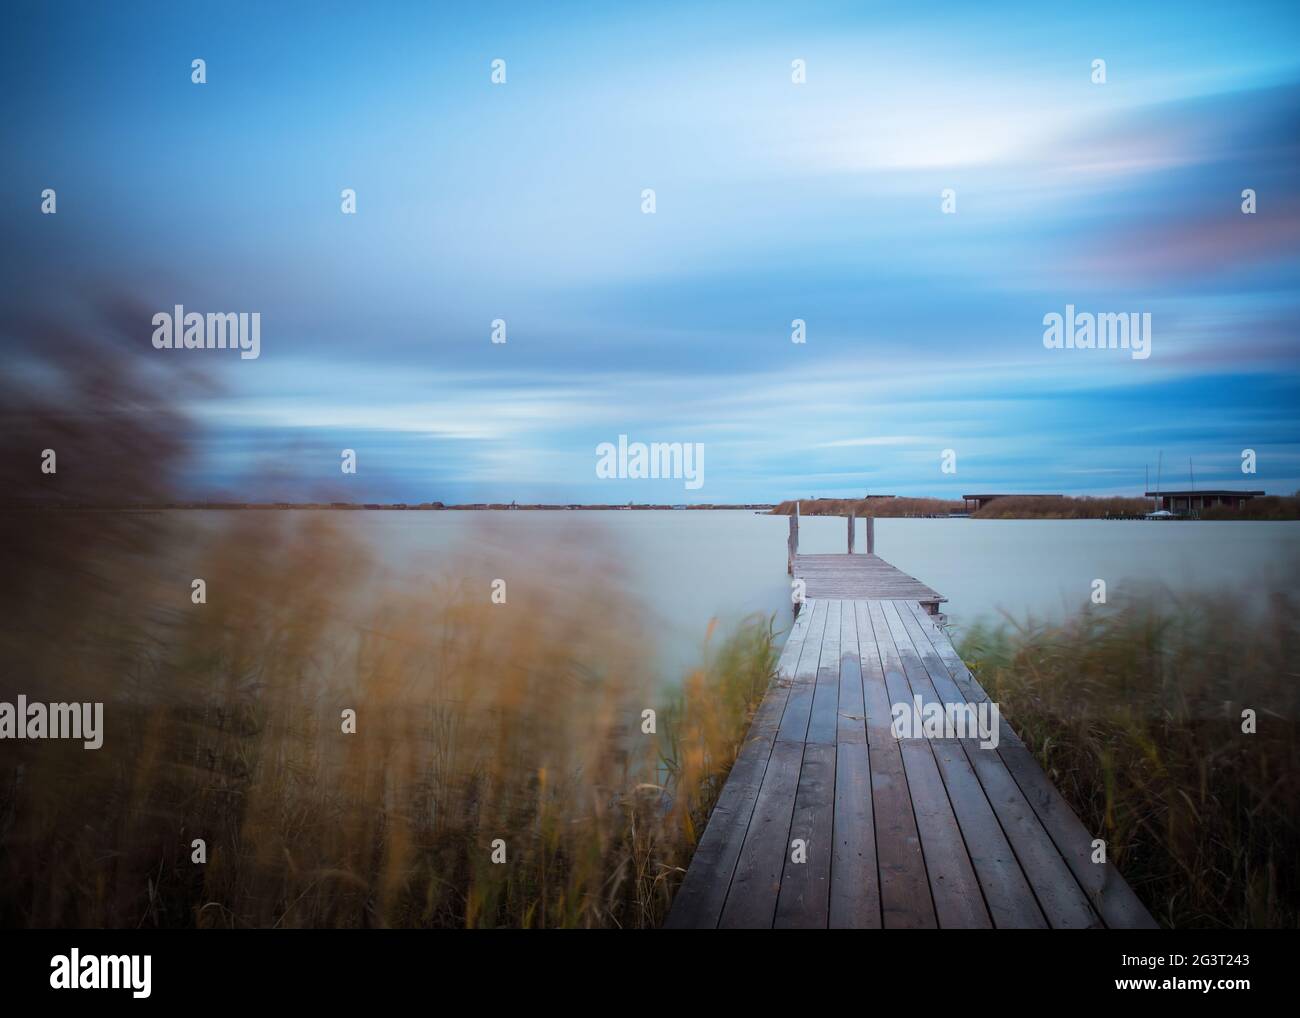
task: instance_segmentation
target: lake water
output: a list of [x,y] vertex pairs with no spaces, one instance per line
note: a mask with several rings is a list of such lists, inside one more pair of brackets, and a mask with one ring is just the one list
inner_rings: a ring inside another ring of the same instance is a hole
[[[1087,602],[1095,578],[1105,579],[1110,597],[1133,584],[1159,582],[1177,590],[1238,592],[1292,584],[1300,558],[1300,522],[1008,521],[960,519],[881,519],[876,522],[876,553],[948,597],[944,610],[959,631],[977,620],[996,620],[1003,612],[1016,619],[1060,617]],[[711,617],[726,626],[751,613],[775,614],[781,629],[789,627],[791,587],[786,571],[787,518],[744,511],[522,511],[516,512],[356,511],[331,514],[391,564],[412,571],[444,569],[449,549],[482,546],[500,557],[504,548],[516,557],[534,548],[539,554],[567,539],[602,544],[628,591],[643,604],[648,625],[661,635],[664,675],[675,676],[696,661]],[[802,553],[837,553],[846,549],[846,524],[842,518],[804,516],[799,527]],[[557,596],[574,596],[556,577]],[[866,549],[861,520],[855,547]]]

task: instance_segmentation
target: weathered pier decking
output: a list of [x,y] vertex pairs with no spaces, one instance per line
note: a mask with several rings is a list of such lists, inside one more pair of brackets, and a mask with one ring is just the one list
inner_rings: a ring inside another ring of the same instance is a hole
[[[1094,862],[1093,838],[1003,718],[996,749],[967,738],[896,738],[891,729],[893,704],[982,704],[989,700],[920,598],[890,596],[864,585],[855,597],[811,597],[800,611],[780,657],[777,676],[762,702],[673,903],[666,925],[677,928],[1054,928],[1155,927],[1155,921],[1112,865]],[[803,861],[797,861],[796,842],[803,844]]]
[[922,604],[930,615],[937,614],[939,605],[947,599],[925,584],[900,570],[876,555],[827,555],[796,555],[793,567],[793,577],[805,582],[804,596],[807,600],[850,599],[862,597],[866,591],[874,598],[916,601]]
[[917,600],[933,615],[939,615],[939,606],[947,599],[922,582],[898,569],[875,554],[875,519],[868,516],[864,519],[867,555],[854,555],[856,518],[852,515],[847,517],[847,554],[824,554],[808,555],[799,553],[799,511],[796,502],[796,512],[789,517],[788,570],[795,580],[803,580],[803,597],[808,600],[862,598]]

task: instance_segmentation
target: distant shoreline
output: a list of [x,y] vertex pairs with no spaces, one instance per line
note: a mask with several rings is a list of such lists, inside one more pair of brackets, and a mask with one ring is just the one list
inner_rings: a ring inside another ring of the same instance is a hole
[[[416,503],[283,502],[185,501],[150,503],[104,503],[12,501],[0,504],[0,512],[80,511],[85,512],[240,511],[447,511],[745,511],[775,515],[791,515],[816,516],[895,518],[1052,519],[1148,519],[1152,508],[1150,499],[1126,497],[1058,496],[1000,496],[976,509],[956,500],[925,498],[872,496],[862,499],[817,498],[769,503],[709,503],[687,504],[645,503],[609,504],[581,503],[473,503],[445,504],[439,501]],[[1267,496],[1254,499],[1242,508],[1209,507],[1190,513],[1177,513],[1168,519],[1235,520],[1300,520],[1300,498],[1293,496]]]
[[284,511],[299,510],[322,511],[607,511],[630,510],[645,511],[734,510],[772,511],[776,503],[730,504],[524,504],[474,503],[446,505],[440,502],[411,504],[407,503],[249,503],[227,502],[177,502],[170,503],[89,504],[83,503],[16,503],[0,504],[0,510],[150,511],[199,510],[223,510]]
[[[886,496],[869,496],[859,499],[822,498],[797,502],[788,499],[771,510],[773,514],[790,515],[797,511],[802,516],[818,516],[893,518],[968,518],[980,520],[1055,519],[1151,520],[1156,506],[1152,498],[1131,496],[1006,495],[966,496],[963,500]],[[1154,520],[1300,520],[1300,497],[1264,495],[1250,498],[1243,506],[1212,505],[1157,515]]]

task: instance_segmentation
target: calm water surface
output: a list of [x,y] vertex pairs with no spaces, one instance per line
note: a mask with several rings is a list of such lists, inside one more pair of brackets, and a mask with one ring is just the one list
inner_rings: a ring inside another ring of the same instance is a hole
[[[1017,521],[885,519],[876,522],[876,552],[949,598],[945,610],[958,631],[979,620],[1059,617],[1087,602],[1094,578],[1105,579],[1111,599],[1122,588],[1154,581],[1179,590],[1237,592],[1275,585],[1290,586],[1300,559],[1300,522]],[[786,572],[787,518],[736,511],[409,512],[359,511],[335,515],[387,562],[405,569],[437,571],[449,549],[480,543],[542,550],[566,538],[589,539],[616,556],[621,582],[644,607],[647,624],[662,636],[664,674],[673,677],[695,662],[710,619],[717,618],[724,627],[751,613],[774,614],[782,630],[790,621],[790,582]],[[847,526],[842,518],[804,516],[801,521],[801,552],[844,552]],[[860,520],[856,548],[866,548]]]

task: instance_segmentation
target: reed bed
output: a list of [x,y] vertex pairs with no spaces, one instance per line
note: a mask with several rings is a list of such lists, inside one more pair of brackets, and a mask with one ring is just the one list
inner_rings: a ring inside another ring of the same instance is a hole
[[[1031,497],[1008,495],[996,499],[970,515],[978,519],[1076,519],[1142,515],[1152,510],[1152,502],[1144,498],[1072,496],[1037,496]],[[963,501],[931,498],[880,497],[869,499],[820,499],[799,502],[800,515],[824,515],[887,518],[938,516],[967,512],[968,506]],[[795,508],[795,501],[788,500],[771,509],[772,514],[791,515]],[[1295,518],[1283,515],[1268,518]]]
[[[503,530],[480,533],[452,554],[414,568],[384,568],[353,536],[353,514],[113,512],[90,507],[178,502],[179,478],[192,463],[197,433],[178,406],[184,391],[212,391],[212,379],[150,358],[137,341],[149,308],[118,301],[69,320],[36,316],[4,323],[30,342],[16,348],[0,384],[6,427],[0,430],[0,545],[6,566],[0,588],[0,700],[104,703],[104,745],[96,751],[70,741],[0,741],[0,925],[7,927],[651,927],[661,920],[775,663],[770,622],[759,618],[705,641],[698,669],[668,688],[656,672],[639,604],[590,527],[554,548],[536,548]],[[193,603],[192,579],[206,582],[206,604]],[[507,580],[505,604],[492,599],[495,578]],[[57,450],[57,471],[41,469],[46,448]],[[655,732],[642,731],[644,711],[656,710]],[[344,711],[355,711],[355,733],[344,732]]]
[[[1300,881],[1294,863],[1300,856],[1300,678],[1294,595],[1278,592],[1262,604],[1244,597],[1176,596],[1168,591],[1147,591],[1084,610],[1063,623],[1006,624],[972,630],[960,644],[963,657],[1090,830],[1107,842],[1109,855],[1160,922],[1170,927],[1295,928],[1300,922]],[[1255,733],[1243,732],[1245,711],[1254,711]]]
[[[823,515],[846,516],[851,512],[854,516],[883,518],[896,517],[918,517],[942,515],[964,511],[964,503],[959,500],[896,497],[892,498],[850,499],[827,499],[805,500],[799,502],[799,513],[805,516]],[[770,511],[771,515],[790,515],[794,513],[796,500],[788,500],[780,503]]]
[[1139,497],[1046,496],[1028,497],[1010,495],[997,498],[973,514],[973,518],[984,519],[1094,519],[1118,516],[1139,516],[1152,511],[1152,500]]
[[1198,511],[1199,518],[1206,520],[1231,520],[1238,519],[1288,521],[1300,519],[1300,494],[1289,496],[1266,496],[1253,498],[1240,508],[1224,506],[1214,506]]
[[[106,744],[98,751],[51,743],[6,746],[0,795],[0,921],[9,926],[387,927],[649,927],[660,923],[774,666],[770,622],[753,619],[724,639],[708,634],[700,666],[675,689],[662,689],[631,603],[601,556],[564,548],[565,582],[544,552],[528,560],[506,542],[479,542],[428,586],[380,572],[336,524],[238,513],[201,551],[173,549],[170,558],[117,575],[119,596],[93,598],[37,646],[22,627],[5,626],[4,642],[35,680],[26,692],[106,701]],[[207,579],[208,604],[190,604],[190,574]],[[490,599],[492,576],[510,576],[506,604]],[[356,733],[344,733],[344,710],[355,711]],[[654,734],[643,732],[645,710],[656,711]],[[204,841],[207,861],[194,862],[195,839]],[[195,565],[180,574],[177,556]]]

